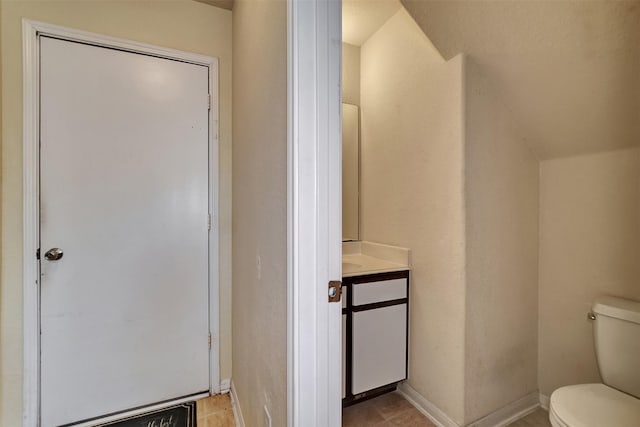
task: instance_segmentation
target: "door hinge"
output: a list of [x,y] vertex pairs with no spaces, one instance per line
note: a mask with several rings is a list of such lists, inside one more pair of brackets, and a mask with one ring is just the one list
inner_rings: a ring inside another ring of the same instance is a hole
[[211,107],[211,94],[208,94],[208,108],[210,111]]
[[328,300],[330,303],[333,302],[340,302],[341,300],[342,286],[342,282],[340,281],[330,281],[329,284],[328,296]]
[[208,334],[208,348],[211,349],[212,345],[212,336],[210,331]]
[[36,259],[39,260],[40,260],[40,249],[39,247],[36,251]]
[[207,222],[208,226],[208,230],[211,230],[212,221],[212,217],[211,213],[208,213],[208,217]]

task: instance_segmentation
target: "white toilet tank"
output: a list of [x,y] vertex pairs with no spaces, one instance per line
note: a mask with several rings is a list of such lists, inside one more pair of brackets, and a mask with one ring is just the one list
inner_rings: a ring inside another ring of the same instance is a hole
[[594,333],[596,353],[598,364],[603,381],[606,385],[640,398],[640,302],[614,297],[603,296],[596,299],[593,305],[593,311],[596,316],[594,323]]

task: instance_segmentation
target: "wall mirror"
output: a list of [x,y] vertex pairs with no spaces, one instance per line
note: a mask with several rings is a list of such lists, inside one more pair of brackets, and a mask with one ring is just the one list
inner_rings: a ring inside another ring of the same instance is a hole
[[342,237],[343,241],[348,241],[359,240],[359,219],[360,215],[359,210],[360,205],[359,201],[360,185],[360,142],[359,107],[355,105],[343,103],[342,108],[342,226]]

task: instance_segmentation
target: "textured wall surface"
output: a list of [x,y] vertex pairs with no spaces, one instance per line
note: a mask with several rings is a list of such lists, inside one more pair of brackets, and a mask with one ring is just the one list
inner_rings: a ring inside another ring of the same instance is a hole
[[600,295],[612,295],[640,301],[640,149],[623,150],[542,162],[540,169],[540,273],[539,296],[539,386],[541,393],[548,396],[557,388],[564,385],[600,381],[595,355],[591,323],[586,320],[594,298]]
[[[271,414],[273,426],[286,426],[287,347],[286,340],[287,296],[287,45],[286,1],[241,1],[234,2],[233,19],[233,130],[234,136],[233,161],[233,382],[247,426],[263,426],[263,405],[267,406]],[[261,272],[256,267],[257,257],[261,258]]]
[[466,318],[465,421],[469,423],[493,412],[526,395],[537,391],[537,364],[538,212],[538,161],[524,141],[523,135],[475,62],[469,58],[465,63],[465,169],[466,265],[467,290],[466,295]]
[[362,130],[362,240],[409,247],[412,260],[409,385],[460,423],[463,419],[464,373],[464,248],[462,112],[462,61],[460,57],[445,63],[406,11],[400,10],[362,46],[361,76]]
[[22,320],[22,45],[22,18],[30,19],[220,58],[220,220],[221,234],[220,238],[221,378],[229,378],[231,374],[231,208],[231,12],[188,0],[152,1],[0,1],[1,24],[0,29],[2,68],[2,244],[0,299],[0,335],[2,342],[0,349],[0,426],[17,426],[21,424],[22,402]]

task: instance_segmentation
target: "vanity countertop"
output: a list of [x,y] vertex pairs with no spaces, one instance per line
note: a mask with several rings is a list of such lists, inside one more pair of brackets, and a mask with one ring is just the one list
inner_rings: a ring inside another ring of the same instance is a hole
[[409,269],[409,249],[370,242],[343,242],[342,271],[342,277],[348,277],[379,273],[401,271]]

